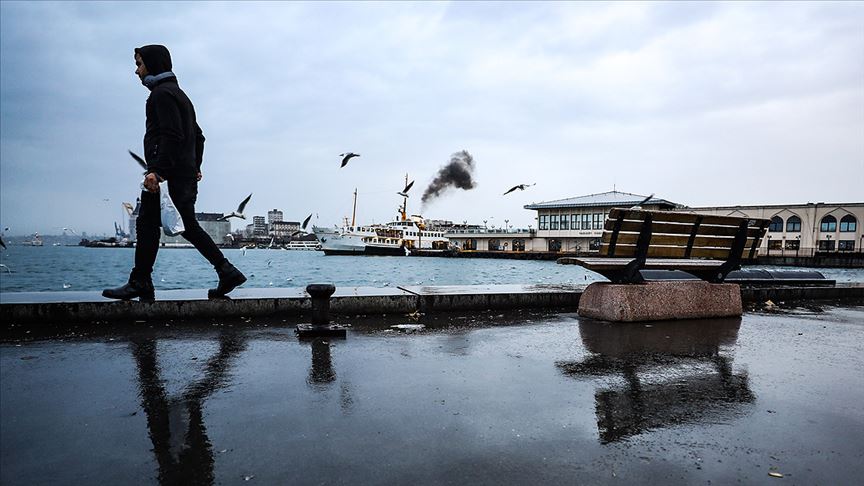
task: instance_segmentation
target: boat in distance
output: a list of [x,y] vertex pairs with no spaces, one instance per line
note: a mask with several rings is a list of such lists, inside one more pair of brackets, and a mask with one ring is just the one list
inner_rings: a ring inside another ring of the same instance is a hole
[[[399,219],[385,224],[355,225],[357,193],[355,188],[354,195],[354,213],[349,225],[346,217],[345,224],[340,228],[329,228],[313,226],[313,231],[320,244],[320,249],[327,255],[383,255],[406,256],[415,250],[434,251],[447,251],[451,249],[450,240],[444,236],[444,232],[428,228],[424,219],[418,215],[407,216],[407,193],[398,193],[404,197],[399,212]],[[406,187],[410,188],[406,174]]]

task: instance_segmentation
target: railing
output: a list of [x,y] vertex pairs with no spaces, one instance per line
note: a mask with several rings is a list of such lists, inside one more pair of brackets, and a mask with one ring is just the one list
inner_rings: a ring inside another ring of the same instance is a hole
[[515,229],[483,228],[477,229],[453,229],[445,231],[445,235],[460,234],[485,234],[506,235],[519,234],[532,235],[536,233],[536,229],[513,228]]
[[817,247],[806,247],[797,249],[771,249],[759,248],[759,256],[768,257],[804,257],[827,256],[839,256],[861,254],[863,249],[858,248],[851,250],[840,250],[835,247],[833,250],[820,249]]

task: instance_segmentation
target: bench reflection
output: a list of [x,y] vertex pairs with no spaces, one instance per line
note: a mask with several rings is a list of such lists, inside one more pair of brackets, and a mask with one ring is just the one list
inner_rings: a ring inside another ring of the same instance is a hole
[[560,361],[556,363],[561,372],[576,379],[604,378],[595,393],[596,414],[600,443],[607,443],[624,439],[655,429],[685,424],[713,422],[738,413],[755,400],[746,371],[733,371],[732,356],[741,322],[740,318],[728,318],[644,323],[610,323],[585,319],[579,321],[580,336],[585,348],[592,354],[580,361]]

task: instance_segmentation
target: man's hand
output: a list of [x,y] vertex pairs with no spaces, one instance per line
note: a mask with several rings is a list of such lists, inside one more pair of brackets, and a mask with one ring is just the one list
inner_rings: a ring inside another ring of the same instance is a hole
[[159,185],[160,179],[155,173],[151,172],[146,175],[143,183],[145,187],[149,192],[154,193],[159,192]]
[[201,180],[203,176],[202,172],[198,171],[197,174],[197,181],[199,181]]

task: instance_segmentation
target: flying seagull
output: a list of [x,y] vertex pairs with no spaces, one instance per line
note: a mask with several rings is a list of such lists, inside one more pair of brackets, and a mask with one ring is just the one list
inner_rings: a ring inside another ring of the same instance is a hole
[[341,165],[340,168],[345,167],[350,159],[354,157],[358,157],[361,155],[351,152],[346,152],[348,153],[339,154],[342,159]]
[[311,212],[310,214],[303,222],[301,226],[301,229],[304,230],[306,229],[309,222],[312,216]]
[[129,153],[132,158],[146,171],[148,170],[147,163],[139,156],[135,153],[130,150],[128,150]]
[[522,184],[514,186],[504,193],[504,195],[506,195],[517,190],[523,190],[523,191],[528,187],[535,185],[537,184],[535,183],[533,184]]
[[407,198],[408,196],[408,192],[411,188],[413,185],[415,181],[410,181],[412,182],[408,183],[402,191],[396,193],[399,195]]
[[641,206],[646,203],[653,198],[655,194],[653,193],[647,197],[637,204],[631,207],[630,209],[641,209]]
[[222,217],[218,218],[218,220],[223,221],[227,220],[232,217],[236,217],[242,219],[246,219],[243,213],[247,204],[251,198],[252,194],[251,192],[249,196],[248,196],[241,202],[236,210],[230,213],[224,213]]

